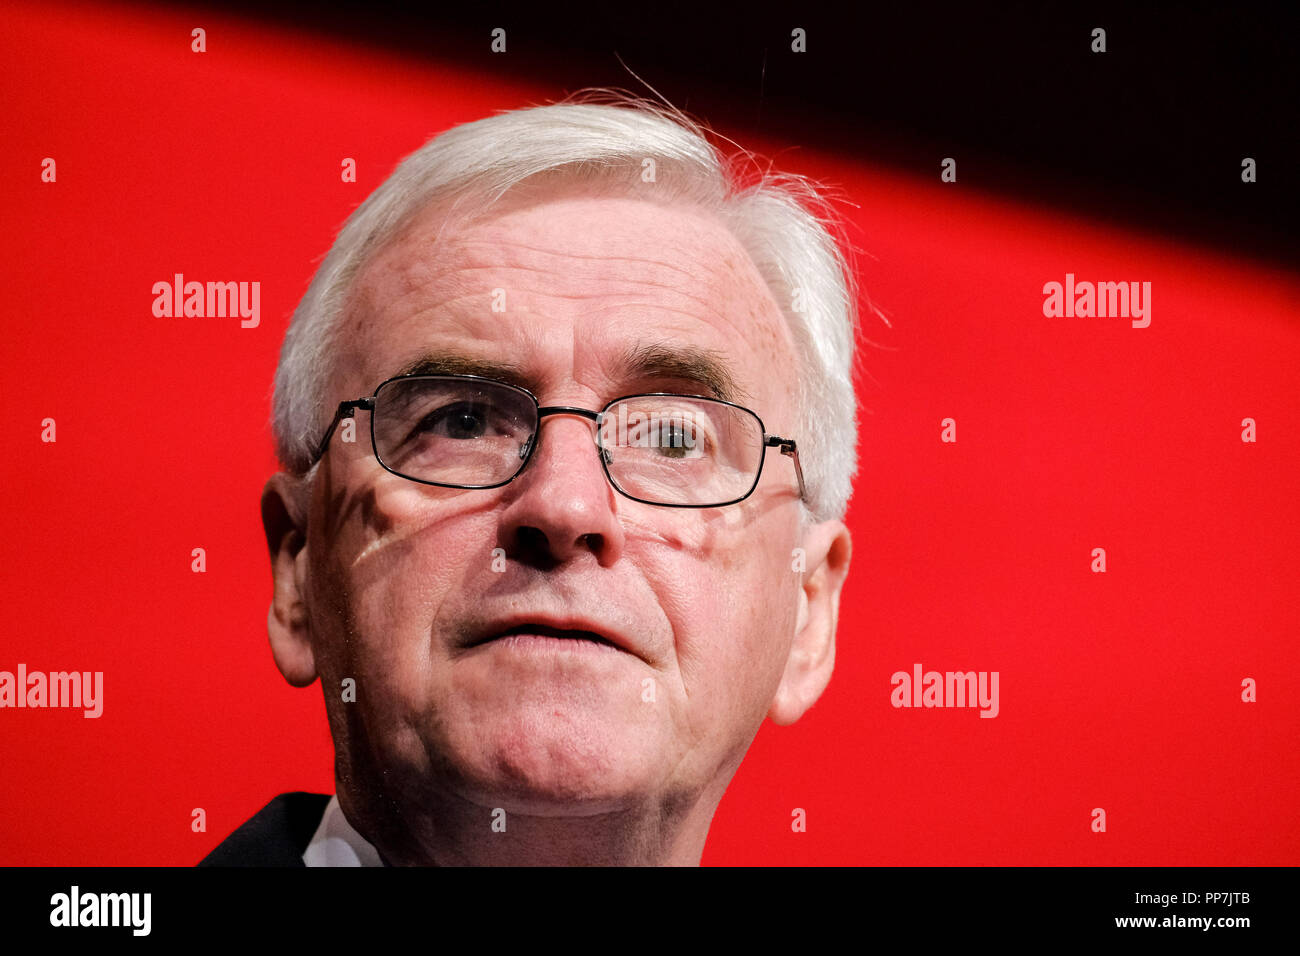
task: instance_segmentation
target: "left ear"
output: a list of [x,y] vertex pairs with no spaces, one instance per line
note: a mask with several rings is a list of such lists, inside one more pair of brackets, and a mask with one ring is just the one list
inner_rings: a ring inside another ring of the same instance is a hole
[[777,725],[789,725],[798,720],[819,698],[829,682],[834,665],[836,629],[841,591],[849,568],[852,548],[850,534],[842,522],[833,520],[814,525],[804,534],[805,569],[799,595],[800,606],[796,630],[784,672],[767,716]]

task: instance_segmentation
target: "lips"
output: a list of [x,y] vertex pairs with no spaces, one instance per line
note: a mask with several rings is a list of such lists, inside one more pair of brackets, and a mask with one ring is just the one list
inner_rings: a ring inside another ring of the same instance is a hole
[[468,646],[475,646],[513,635],[520,634],[539,635],[560,638],[579,640],[585,640],[617,647],[614,642],[594,631],[557,628],[538,624],[523,624],[475,642]]
[[495,621],[473,629],[461,646],[466,649],[483,645],[504,638],[516,635],[532,635],[600,644],[640,657],[632,643],[618,632],[593,621],[585,620],[560,620],[537,618],[514,618]]

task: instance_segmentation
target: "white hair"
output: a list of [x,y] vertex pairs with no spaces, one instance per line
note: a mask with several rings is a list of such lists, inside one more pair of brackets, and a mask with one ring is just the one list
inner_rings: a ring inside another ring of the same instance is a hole
[[[376,252],[395,239],[418,214],[435,204],[464,219],[479,215],[508,192],[567,183],[597,190],[624,189],[660,202],[688,202],[715,214],[747,251],[789,325],[797,350],[799,391],[796,439],[808,492],[805,521],[843,518],[856,469],[856,401],[853,379],[857,291],[841,224],[820,189],[804,177],[758,169],[747,151],[725,159],[705,138],[705,130],[678,110],[609,91],[585,91],[582,99],[506,112],[442,132],[412,154],[349,216],[295,311],[284,340],[275,377],[273,423],[277,454],[286,471],[305,476],[311,467],[314,447],[335,411],[326,394],[354,279]],[[642,182],[646,159],[654,162],[654,186]]]

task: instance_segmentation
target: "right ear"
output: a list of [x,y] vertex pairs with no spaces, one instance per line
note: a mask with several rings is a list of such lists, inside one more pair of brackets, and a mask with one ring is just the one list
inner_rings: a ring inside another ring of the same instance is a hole
[[306,512],[301,478],[279,471],[266,482],[261,499],[261,514],[272,566],[273,594],[268,617],[268,633],[275,663],[287,681],[296,688],[310,685],[317,677],[312,645],[310,622],[304,597],[307,556]]

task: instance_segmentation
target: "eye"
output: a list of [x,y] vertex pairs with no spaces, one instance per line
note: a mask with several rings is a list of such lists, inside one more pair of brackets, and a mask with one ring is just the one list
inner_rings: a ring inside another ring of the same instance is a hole
[[628,428],[625,444],[632,447],[649,450],[649,454],[656,458],[670,460],[687,460],[702,457],[708,452],[710,445],[705,430],[690,411],[668,411],[646,410],[633,413],[628,419],[633,423]]
[[486,404],[461,401],[442,406],[431,411],[418,421],[412,430],[412,435],[430,435],[460,440],[468,440],[483,437],[495,410]]
[[[658,444],[662,457],[673,459],[693,458],[697,452],[697,445],[701,445],[696,428],[691,424],[676,420],[662,422],[659,429]],[[704,450],[700,446],[699,453]]]

